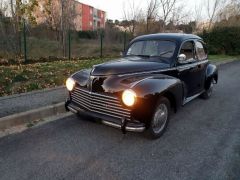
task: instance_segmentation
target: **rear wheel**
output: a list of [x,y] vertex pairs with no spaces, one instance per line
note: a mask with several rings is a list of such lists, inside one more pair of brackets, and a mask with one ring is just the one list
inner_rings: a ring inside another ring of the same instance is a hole
[[156,108],[154,112],[148,129],[147,132],[150,137],[150,138],[155,139],[159,138],[165,131],[167,127],[169,121],[170,109],[170,103],[168,99],[164,97],[161,97],[158,102]]
[[210,84],[208,90],[207,88],[203,94],[201,94],[201,98],[205,99],[209,99],[211,96],[213,92],[214,83],[214,79],[211,79]]

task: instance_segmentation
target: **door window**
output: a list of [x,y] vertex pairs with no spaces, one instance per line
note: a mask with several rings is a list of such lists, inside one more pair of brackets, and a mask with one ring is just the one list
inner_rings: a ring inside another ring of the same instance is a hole
[[198,59],[199,60],[203,60],[207,59],[207,55],[205,51],[205,49],[202,43],[198,41],[196,43],[196,52]]
[[186,57],[186,61],[190,61],[195,59],[194,52],[195,54],[194,49],[194,42],[192,41],[188,41],[184,43],[181,48],[180,53],[180,54],[184,54]]

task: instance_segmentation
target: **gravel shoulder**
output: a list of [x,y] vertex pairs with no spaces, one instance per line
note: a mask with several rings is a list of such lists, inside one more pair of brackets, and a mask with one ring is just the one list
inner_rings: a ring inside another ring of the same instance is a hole
[[62,102],[64,102],[67,96],[67,90],[63,87],[59,87],[57,88],[49,89],[32,92],[28,93],[10,96],[0,98],[0,118],[6,116],[11,115],[17,113],[23,112],[42,107],[55,104]]

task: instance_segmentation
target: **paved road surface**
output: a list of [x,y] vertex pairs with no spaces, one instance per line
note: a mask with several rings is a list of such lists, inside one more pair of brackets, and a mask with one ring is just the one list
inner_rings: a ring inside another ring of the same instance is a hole
[[188,104],[177,113],[172,119],[167,133],[161,138],[155,141],[149,140],[142,134],[129,133],[125,136],[119,131],[103,125],[94,123],[87,121],[82,121],[73,116],[30,129],[22,133],[5,137],[0,139],[0,179],[6,180],[19,179],[119,179],[216,179],[240,179],[240,62],[235,62],[221,67],[219,72],[220,76],[220,82],[216,87],[212,98],[208,101],[197,99]]

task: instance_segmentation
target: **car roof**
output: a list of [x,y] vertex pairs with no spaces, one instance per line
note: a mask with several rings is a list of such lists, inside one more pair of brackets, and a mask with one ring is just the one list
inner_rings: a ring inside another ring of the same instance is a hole
[[184,41],[188,39],[202,39],[199,36],[191,34],[177,33],[156,33],[158,34],[153,34],[143,35],[138,37],[133,40],[133,41],[146,40],[162,39],[167,40]]

